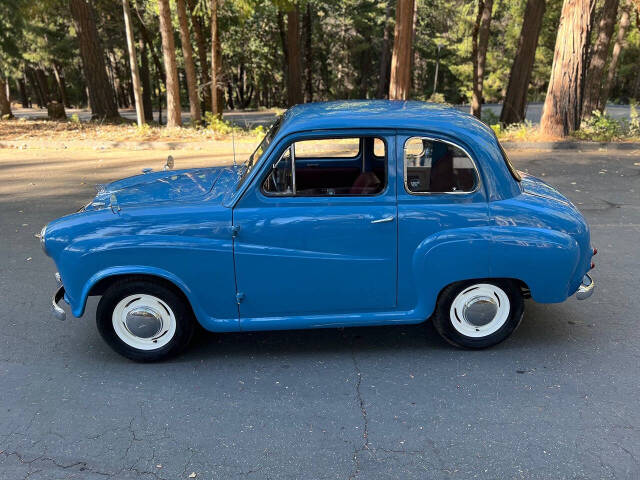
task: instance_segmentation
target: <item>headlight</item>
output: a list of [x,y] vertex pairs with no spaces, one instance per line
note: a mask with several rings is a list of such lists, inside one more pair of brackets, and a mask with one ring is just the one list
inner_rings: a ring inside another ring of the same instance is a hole
[[45,238],[47,226],[46,224],[41,230],[39,237],[41,247],[45,253],[47,253],[46,248],[45,242]]

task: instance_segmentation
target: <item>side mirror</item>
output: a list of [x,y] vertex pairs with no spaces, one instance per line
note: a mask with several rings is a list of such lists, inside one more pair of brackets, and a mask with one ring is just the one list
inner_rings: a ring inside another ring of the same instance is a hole
[[169,170],[173,169],[174,165],[174,158],[171,156],[173,155],[169,155],[164,166],[164,170]]

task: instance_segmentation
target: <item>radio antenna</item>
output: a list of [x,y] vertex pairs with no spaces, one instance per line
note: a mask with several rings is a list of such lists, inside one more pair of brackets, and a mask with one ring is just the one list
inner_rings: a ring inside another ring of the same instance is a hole
[[232,139],[233,157],[233,166],[236,167],[237,167],[236,159],[235,140],[235,133],[234,135],[235,128],[236,127],[232,126]]

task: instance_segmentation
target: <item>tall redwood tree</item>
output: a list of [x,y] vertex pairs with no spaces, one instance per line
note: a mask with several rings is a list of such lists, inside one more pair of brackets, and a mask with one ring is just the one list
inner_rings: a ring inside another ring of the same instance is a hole
[[563,137],[578,129],[580,125],[586,66],[586,56],[590,32],[591,22],[595,0],[564,0],[556,41],[552,68],[541,120],[541,130],[544,134],[556,137]]
[[508,84],[500,118],[502,124],[518,123],[524,121],[527,97],[527,93],[533,67],[540,32],[545,9],[545,0],[528,0],[526,5],[517,52],[511,68]]
[[93,118],[118,119],[119,115],[113,90],[107,76],[104,58],[104,52],[99,37],[90,0],[69,0],[69,7],[73,20],[78,40],[84,75],[88,87],[89,103]]
[[394,41],[392,55],[389,88],[389,99],[408,99],[411,86],[412,57],[414,30],[414,13],[415,5],[414,0],[398,0],[396,8],[396,23],[394,33]]

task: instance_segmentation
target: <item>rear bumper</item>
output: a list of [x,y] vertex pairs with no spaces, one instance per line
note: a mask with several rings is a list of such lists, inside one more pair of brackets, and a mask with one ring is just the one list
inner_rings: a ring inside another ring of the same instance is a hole
[[65,293],[65,288],[62,286],[60,286],[53,296],[52,301],[51,310],[55,318],[62,321],[66,319],[66,312],[60,307],[59,303],[63,300]]
[[593,293],[595,287],[595,283],[589,274],[585,274],[583,278],[582,282],[578,289],[576,293],[576,298],[579,300],[583,300],[589,298]]

